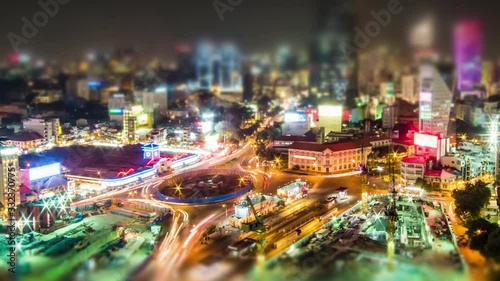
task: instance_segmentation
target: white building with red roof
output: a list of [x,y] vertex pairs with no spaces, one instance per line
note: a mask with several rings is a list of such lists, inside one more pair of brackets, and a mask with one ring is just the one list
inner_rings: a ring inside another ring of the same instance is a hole
[[367,157],[371,152],[372,147],[370,143],[363,145],[363,140],[356,140],[354,141],[330,144],[324,144],[301,142],[295,142],[289,146],[288,163],[288,168],[298,170],[316,172],[328,174],[353,171],[359,169],[360,164],[365,163]]

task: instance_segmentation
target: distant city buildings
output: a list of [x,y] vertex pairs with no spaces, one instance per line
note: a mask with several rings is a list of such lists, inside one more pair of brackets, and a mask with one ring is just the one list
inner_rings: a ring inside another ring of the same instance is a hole
[[483,46],[483,35],[484,29],[481,21],[474,19],[464,19],[456,24],[454,30],[454,52],[457,77],[457,89],[460,91],[471,91],[473,88],[481,83],[481,70]]
[[335,0],[315,0],[316,15],[315,32],[310,49],[310,59],[311,69],[309,81],[309,85],[310,93],[320,98],[324,97],[331,101],[346,102],[352,105],[357,93],[357,52],[346,52],[347,46],[352,46],[354,38],[354,14],[350,2]]
[[55,118],[51,119],[28,119],[23,121],[23,126],[24,130],[34,131],[43,136],[44,140],[44,145],[54,145],[58,143],[60,132],[60,124],[59,119]]
[[221,92],[242,92],[242,66],[241,55],[239,51],[234,45],[226,43],[218,47],[208,42],[198,44],[195,55],[196,78],[198,89],[209,90],[216,86]]

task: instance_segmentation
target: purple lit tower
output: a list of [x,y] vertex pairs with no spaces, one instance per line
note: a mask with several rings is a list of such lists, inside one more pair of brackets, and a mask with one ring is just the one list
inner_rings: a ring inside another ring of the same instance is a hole
[[459,91],[468,91],[473,90],[474,85],[481,84],[481,61],[483,42],[483,25],[481,21],[476,19],[464,19],[456,24],[454,30],[454,42],[455,62],[457,74],[457,86]]

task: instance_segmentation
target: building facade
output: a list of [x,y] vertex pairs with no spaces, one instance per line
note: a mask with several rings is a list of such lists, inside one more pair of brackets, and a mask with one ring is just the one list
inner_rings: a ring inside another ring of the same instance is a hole
[[404,186],[411,186],[415,184],[418,178],[419,179],[423,180],[426,166],[426,161],[424,157],[420,156],[406,156],[401,161],[401,181]]
[[58,118],[54,118],[52,119],[28,119],[23,121],[23,128],[26,130],[34,131],[43,136],[43,144],[46,145],[55,144],[59,142],[58,138],[60,134],[60,123]]
[[419,131],[431,134],[437,134],[441,137],[445,137],[448,136],[448,129],[452,100],[452,93],[441,76],[437,68],[429,64],[425,64],[420,67],[420,83],[419,106]]
[[475,86],[481,84],[481,71],[483,40],[483,26],[480,20],[472,19],[466,19],[456,23],[454,30],[454,54],[457,71],[457,87],[459,91],[469,91],[473,90]]
[[361,164],[366,163],[367,156],[371,153],[371,145],[369,144],[363,145],[362,141],[356,140],[358,141],[330,144],[321,144],[313,143],[295,142],[289,146],[288,163],[288,168],[294,170],[299,170],[315,172],[327,174],[346,172],[358,171]]

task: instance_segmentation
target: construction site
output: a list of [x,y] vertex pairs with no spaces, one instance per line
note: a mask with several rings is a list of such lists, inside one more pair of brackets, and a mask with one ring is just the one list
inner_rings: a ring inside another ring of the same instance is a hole
[[445,280],[466,280],[466,270],[457,249],[456,242],[441,206],[433,202],[417,197],[393,195],[383,195],[368,198],[369,211],[363,212],[361,202],[345,213],[331,220],[321,229],[297,242],[279,256],[267,262],[265,275],[268,280],[329,280],[334,279],[344,280],[438,280],[440,275]]

